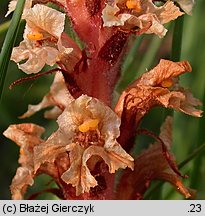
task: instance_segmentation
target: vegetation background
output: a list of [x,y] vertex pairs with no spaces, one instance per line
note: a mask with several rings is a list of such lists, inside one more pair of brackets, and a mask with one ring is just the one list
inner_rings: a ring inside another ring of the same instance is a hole
[[[5,138],[2,134],[5,129],[11,124],[15,124],[29,122],[39,124],[47,129],[44,135],[46,138],[56,127],[56,122],[48,120],[43,118],[43,111],[36,114],[28,119],[19,119],[18,116],[22,115],[27,109],[28,104],[37,104],[47,92],[52,81],[53,75],[44,76],[32,81],[26,82],[16,86],[10,91],[9,86],[13,81],[26,76],[23,72],[18,69],[15,63],[10,62],[3,93],[2,99],[0,103],[0,199],[10,199],[10,195],[9,186],[18,166],[18,162],[19,149],[17,145]],[[184,15],[184,22],[182,44],[181,60],[188,60],[193,68],[193,72],[182,76],[180,80],[181,84],[187,88],[192,90],[193,94],[205,104],[204,94],[205,86],[205,27],[204,23],[205,17],[205,4],[204,0],[197,0],[192,16]],[[170,59],[171,53],[172,40],[174,21],[166,27],[170,30],[164,39],[160,39],[156,36],[149,35],[138,37],[133,36],[130,40],[126,54],[122,66],[122,75],[114,93],[114,102],[121,91],[132,81],[145,71],[150,69],[158,63],[160,58]],[[196,148],[205,143],[205,118],[198,119],[179,113],[174,113],[174,125],[173,146],[172,151],[176,157],[178,163],[187,158]],[[201,152],[199,156],[187,163],[182,170],[182,173],[189,175],[188,179],[184,180],[185,184],[190,187],[197,190],[197,199],[205,199],[205,152]],[[180,195],[169,185],[158,186],[155,190],[157,182],[153,182],[150,190],[154,192],[145,194],[147,199],[185,199]],[[143,119],[143,126],[152,131],[158,134],[160,126],[164,118],[164,109],[155,108]],[[6,34],[8,23],[12,15],[6,18],[4,17],[7,11],[9,0],[0,0],[0,46],[1,48]],[[46,175],[37,178],[34,186],[29,190],[29,194],[36,192],[48,187],[49,179]],[[147,147],[153,140],[143,136],[139,136],[136,140],[136,146],[133,153],[138,154],[142,149]],[[17,46],[22,39],[24,23],[22,22],[16,43]],[[43,199],[50,199],[55,198],[48,194],[37,197]]]

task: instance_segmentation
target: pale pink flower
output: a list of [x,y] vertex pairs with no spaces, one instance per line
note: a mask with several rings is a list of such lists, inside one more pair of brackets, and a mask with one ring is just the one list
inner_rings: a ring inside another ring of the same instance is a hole
[[[14,48],[11,56],[11,60],[17,62],[20,69],[29,74],[39,72],[46,64],[52,66],[61,59],[62,56],[67,55],[72,52],[73,48],[65,48],[62,44],[61,39],[61,35],[64,29],[65,16],[66,15],[56,10],[43,5],[37,4],[32,8],[27,10],[26,17],[26,25],[24,33],[24,39],[19,46]],[[24,63],[20,64],[22,60],[28,60]]]
[[116,140],[119,135],[120,119],[111,109],[98,100],[84,95],[82,96],[70,103],[70,104],[58,118],[57,123],[58,121],[59,128],[56,132],[52,134],[44,144],[35,148],[34,155],[35,170],[37,171],[41,164],[48,163],[53,163],[58,155],[64,152],[69,152],[70,164],[70,168],[61,175],[62,180],[76,188],[76,196],[89,191],[91,187],[95,187],[97,183],[96,179],[92,176],[91,172],[94,168],[97,162],[104,160],[109,168],[109,172],[113,173],[120,168],[124,168],[129,167],[133,170],[133,158],[123,150],[119,143]]
[[160,37],[163,37],[167,31],[163,24],[167,23],[175,19],[179,16],[184,15],[180,11],[178,7],[174,5],[174,3],[170,1],[166,2],[164,5],[159,7],[154,4],[152,0],[115,0],[109,2],[103,10],[102,15],[103,21],[103,25],[106,27],[118,26],[125,30],[130,30],[134,31],[140,29],[148,29],[144,32],[148,34],[152,33],[156,34]]

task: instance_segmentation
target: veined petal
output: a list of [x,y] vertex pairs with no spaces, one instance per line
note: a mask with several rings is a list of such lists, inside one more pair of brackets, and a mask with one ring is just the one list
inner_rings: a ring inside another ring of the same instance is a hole
[[159,96],[157,99],[157,101],[163,105],[163,106],[175,109],[176,110],[184,113],[190,115],[197,117],[201,117],[201,115],[203,111],[197,109],[194,107],[201,106],[202,104],[198,99],[193,97],[192,93],[186,90],[182,89],[179,91],[175,91],[167,93],[169,94]]
[[16,174],[13,179],[12,182],[11,187],[12,199],[23,199],[24,194],[26,191],[27,187],[32,185],[34,181],[33,179],[36,175],[34,173],[33,152],[35,147],[41,144],[43,141],[40,137],[43,132],[44,132],[44,128],[34,124],[20,124],[18,125],[10,125],[8,129],[4,132],[4,136],[5,136],[15,142],[16,142],[16,144],[20,146],[20,152],[19,163],[22,165],[17,170]]
[[4,131],[3,135],[10,139],[14,142],[20,147],[26,145],[26,143],[31,143],[28,145],[34,146],[38,144],[42,141],[40,138],[40,137],[45,130],[44,128],[34,124],[28,123],[24,123],[26,124],[21,124],[11,125]]
[[[56,60],[59,54],[59,51],[56,49],[52,47],[42,47],[38,48],[34,48],[34,49],[27,51],[29,52],[29,56],[27,61],[26,62],[22,64],[18,63],[18,67],[23,71],[28,74],[34,73],[38,73],[45,65],[46,64],[53,66],[56,62]],[[13,56],[12,59],[13,60],[14,60]],[[22,57],[23,59],[23,56]]]
[[138,127],[143,117],[154,107],[158,106],[162,106],[166,108],[171,108],[185,113],[193,116],[200,117],[202,112],[195,107],[199,106],[201,104],[198,100],[191,95],[186,93],[184,89],[179,86],[178,80],[178,76],[186,72],[191,72],[191,67],[187,61],[178,62],[174,62],[166,60],[161,60],[159,64],[155,68],[150,71],[145,73],[139,78],[130,85],[122,94],[119,99],[115,108],[115,112],[121,117],[121,132],[118,141],[121,145],[126,145],[131,147],[129,144],[129,140],[135,135],[136,131],[136,127]]
[[42,109],[52,106],[54,106],[55,109],[51,111],[47,111],[45,114],[46,119],[47,118],[52,117],[53,119],[57,119],[58,116],[62,113],[63,109],[69,105],[74,99],[70,94],[66,87],[63,75],[59,72],[58,71],[50,88],[50,89],[49,93],[45,95],[43,99],[39,104],[35,105],[29,105],[28,107],[28,111],[21,116],[19,117],[21,118],[25,118],[29,117]]
[[[178,3],[182,10],[189,15],[193,14],[192,13],[193,8],[195,3],[195,0],[172,0],[177,3]],[[167,1],[169,0],[165,0]]]
[[[7,15],[6,13],[5,17],[6,17],[15,10],[18,0],[11,0],[9,3]],[[32,4],[32,1],[34,0],[27,0],[25,1],[24,10],[31,8]]]
[[195,3],[195,0],[175,0],[186,13],[190,15],[192,14],[193,7]]
[[65,18],[65,14],[62,13],[56,10],[51,8],[44,5],[37,4],[32,8],[27,11],[26,19],[25,17],[27,24],[27,28],[24,35],[30,33],[33,29],[33,31],[37,30],[34,28],[36,28],[49,33],[49,34],[54,36],[58,38],[60,38],[62,33],[64,29]]
[[116,144],[115,147],[110,150],[103,147],[97,146],[91,146],[87,149],[85,151],[83,155],[83,163],[85,167],[86,165],[86,163],[92,156],[97,155],[101,157],[109,167],[109,172],[112,173],[113,173],[120,168],[124,169],[127,167],[131,168],[133,171],[134,165],[134,160],[130,155],[125,152],[119,144]]
[[100,119],[100,123],[99,125],[101,132],[101,133],[105,138],[106,139],[111,139],[109,140],[115,139],[119,136],[120,132],[119,133],[119,128],[121,123],[120,119],[109,107],[104,105],[105,104],[96,99],[89,100],[88,96],[87,98],[87,104],[86,109],[90,111],[93,119]]
[[[176,189],[178,191],[187,198],[190,198],[192,194],[191,193],[190,189],[185,186],[184,185],[180,176],[179,176],[171,169],[169,164],[164,155],[162,149],[161,144],[157,143],[156,144],[150,145],[148,149],[145,150],[139,155],[135,158],[135,169],[133,173],[129,170],[125,170],[121,177],[120,182],[117,188],[116,199],[142,199],[145,192],[150,185],[151,181],[155,179],[159,179],[171,183]],[[170,148],[172,139],[171,140],[172,132],[172,118],[168,117],[165,121],[161,128],[160,137],[165,144]],[[173,164],[177,167],[174,156],[170,154],[170,159]]]
[[142,1],[143,0],[130,1],[124,0],[120,1],[116,0],[108,3],[105,7],[102,12],[103,25],[108,27],[115,26],[120,26],[124,29],[138,32],[138,28],[145,31],[142,31],[148,34],[153,33],[161,37],[165,35],[167,31],[163,25],[163,24],[175,19],[183,14],[179,9],[173,2],[169,1],[163,5],[159,7],[154,4],[152,0],[148,0]]
[[66,151],[66,145],[71,144],[71,133],[70,138],[68,134],[65,135],[62,131],[58,130],[58,131],[53,133],[43,144],[35,147],[34,152],[34,171],[37,172],[37,171],[41,165],[41,164],[48,163],[54,163],[55,159],[62,153],[65,153]]
[[58,122],[59,127],[66,133],[68,129],[74,132],[86,119],[92,118],[92,114],[91,113],[87,108],[88,105],[92,98],[85,95],[83,95],[78,98],[70,103],[70,104],[58,118],[57,122]]
[[[64,47],[61,41],[61,36],[64,30],[65,14],[44,5],[38,4],[31,8],[26,11],[26,15],[25,17],[26,21],[26,25],[24,33],[24,41],[21,42],[19,46],[14,48],[11,56],[11,60],[15,61],[20,69],[29,74],[39,72],[46,64],[52,66],[57,62],[61,61],[63,57],[69,58],[69,54],[74,50],[72,48]],[[26,62],[21,64],[21,60],[26,60]]]
[[[59,129],[48,138],[46,142],[39,146],[36,146],[34,152],[34,158],[35,170],[38,170],[42,164],[50,163],[54,163],[61,153],[67,153],[70,165],[69,168],[62,173],[61,178],[64,182],[71,185],[76,188],[76,195],[78,196],[82,193],[89,192],[91,187],[95,187],[98,183],[94,176],[91,173],[96,167],[97,162],[104,162],[99,158],[101,157],[109,167],[109,172],[114,173],[117,169],[121,168],[123,169],[127,167],[133,169],[133,158],[123,150],[121,146],[117,143],[116,139],[119,135],[120,120],[118,116],[108,107],[97,99],[83,95],[70,103],[63,112],[57,119]],[[87,165],[88,159],[89,161],[89,165]]]
[[11,55],[11,60],[15,61],[17,63],[25,59],[28,59],[30,54],[29,49],[31,49],[32,48],[28,42],[29,41],[22,41],[18,47],[14,47]]
[[30,170],[26,167],[19,167],[16,172],[16,174],[13,179],[10,187],[12,195],[12,199],[15,200],[22,200],[24,195],[26,191],[28,186],[32,186],[34,182],[33,177],[34,177],[32,171]]
[[164,80],[168,80],[168,79],[177,77],[187,72],[191,72],[192,70],[191,66],[190,66],[189,62],[185,61],[179,62],[173,62],[168,60],[162,59],[161,59],[158,65],[148,72],[145,72],[137,81],[138,85],[139,84],[150,86],[159,86]]
[[83,160],[84,150],[80,145],[74,145],[72,149],[68,146],[68,149],[66,150],[70,150],[70,160],[71,164],[70,169],[63,173],[61,177],[63,181],[64,181],[68,184],[72,184],[73,187],[76,187],[76,196],[80,195],[80,194],[85,192],[89,192],[91,186],[92,187],[93,187],[97,185],[97,181],[95,179],[91,174],[86,164],[86,161],[84,164]]

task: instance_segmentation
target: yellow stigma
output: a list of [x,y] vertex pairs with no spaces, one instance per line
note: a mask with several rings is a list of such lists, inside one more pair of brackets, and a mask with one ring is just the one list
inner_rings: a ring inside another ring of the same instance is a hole
[[20,154],[23,155],[24,153],[24,151],[21,147],[20,152]]
[[170,78],[168,79],[167,79],[161,82],[161,86],[165,88],[169,88],[170,87],[174,84],[172,79]]
[[27,38],[30,40],[36,41],[44,39],[43,38],[43,34],[38,32],[31,34],[27,34]]
[[78,128],[80,132],[86,132],[90,130],[96,130],[98,128],[99,120],[97,119],[90,119],[88,120],[87,120],[81,124]]
[[133,9],[137,12],[141,12],[142,8],[141,7],[140,1],[138,0],[127,0],[126,5],[128,9]]

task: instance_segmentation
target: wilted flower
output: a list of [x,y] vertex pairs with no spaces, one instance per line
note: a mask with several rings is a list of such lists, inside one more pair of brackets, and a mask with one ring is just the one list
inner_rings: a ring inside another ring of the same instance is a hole
[[168,60],[161,60],[159,64],[155,68],[148,72],[144,74],[127,88],[123,93],[120,98],[116,107],[116,112],[120,114],[123,110],[123,104],[126,103],[125,99],[129,97],[134,99],[129,101],[127,108],[130,109],[135,106],[138,110],[139,115],[143,116],[151,107],[160,105],[168,108],[172,108],[185,113],[191,115],[198,117],[201,115],[202,111],[196,109],[193,107],[201,105],[201,103],[198,99],[194,98],[190,92],[186,90],[179,86],[178,82],[175,81],[178,76],[186,72],[191,72],[191,67],[187,61],[177,62],[176,63]]
[[[9,2],[8,11],[6,15],[5,14],[6,17],[15,10],[18,0],[12,0]],[[28,8],[29,10],[32,6],[32,1],[34,0],[26,0],[25,2],[24,9],[24,13]]]
[[[45,64],[52,66],[57,62],[58,62],[63,55],[67,55],[72,52],[73,48],[66,48],[62,45],[61,36],[64,30],[65,14],[64,14],[46,6],[37,4],[32,8],[27,10],[26,18],[26,25],[24,33],[24,40],[20,44],[20,46],[14,48],[12,53],[11,60],[17,62],[20,69],[29,74],[39,72],[43,68]],[[19,64],[22,60],[27,60],[25,63]]]
[[176,110],[193,116],[200,117],[202,112],[201,110],[198,110],[194,107],[202,105],[198,99],[194,98],[191,92],[180,87],[177,80],[178,76],[186,72],[191,72],[191,67],[187,61],[177,62],[176,63],[168,60],[161,60],[159,64],[155,68],[148,72],[143,74],[140,78],[133,82],[122,94],[119,99],[115,109],[116,113],[122,118],[120,142],[122,146],[124,142],[129,142],[130,137],[132,137],[136,128],[139,124],[144,115],[148,113],[151,108],[158,106],[162,106],[166,108],[171,108]]
[[70,94],[66,86],[63,76],[60,72],[57,72],[57,73],[51,86],[50,89],[49,93],[45,95],[43,99],[39,104],[35,105],[29,105],[28,107],[28,111],[21,116],[20,118],[25,118],[29,117],[42,109],[53,106],[53,109],[46,111],[44,115],[46,117],[44,118],[56,119],[68,105],[69,104],[75,99],[70,95]]
[[[187,198],[190,198],[192,195],[192,191],[184,186],[181,180],[181,177],[179,176],[171,169],[169,164],[164,155],[162,150],[161,143],[156,143],[149,146],[149,148],[145,150],[139,155],[135,159],[135,168],[133,173],[128,170],[124,171],[117,189],[116,192],[116,199],[143,199],[143,195],[150,185],[151,181],[156,180],[156,179],[165,181],[169,182],[182,194]],[[170,150],[172,142],[172,118],[168,116],[161,128],[161,132],[159,136],[166,146]],[[173,155],[170,155],[170,159],[175,166],[177,166]]]
[[[11,125],[3,134],[18,144],[20,149],[19,167],[12,182],[11,189],[13,199],[22,199],[28,186],[32,185],[36,176],[43,173],[50,175],[58,186],[59,197],[65,199],[108,199],[113,198],[114,186],[114,173],[119,169],[131,168],[122,171],[116,184],[116,199],[141,199],[153,178],[168,181],[173,185],[187,198],[191,197],[191,191],[182,184],[180,173],[174,158],[170,151],[172,140],[171,118],[167,118],[161,129],[161,133],[159,137],[144,129],[138,128],[142,119],[153,107],[160,106],[177,110],[197,117],[201,116],[201,111],[196,109],[196,106],[201,105],[200,101],[192,96],[190,92],[180,87],[178,76],[191,71],[191,67],[187,61],[175,62],[163,60],[153,69],[143,75],[124,90],[118,101],[114,111],[110,108],[112,93],[118,77],[122,59],[130,34],[154,33],[160,37],[164,36],[167,31],[163,25],[184,14],[178,6],[182,8],[186,13],[190,14],[193,6],[194,0],[183,0],[163,1],[159,4],[152,0],[109,0],[105,1],[79,0],[26,0],[22,17],[26,22],[22,43],[13,49],[11,59],[17,63],[19,68],[27,73],[38,73],[46,64],[52,66],[57,63],[58,67],[44,73],[17,80],[14,84],[53,72],[57,73],[48,93],[38,105],[28,105],[28,111],[21,116],[21,118],[29,117],[40,110],[50,106],[54,108],[45,112],[45,117],[57,119],[58,129],[46,139],[40,139],[45,128],[32,124]],[[127,152],[133,147],[135,135],[141,132],[153,137],[158,141],[133,159]],[[73,29],[83,43],[82,49],[64,31],[65,17],[68,13]],[[65,14],[44,5],[50,2],[56,4],[65,10]],[[15,9],[18,0],[11,0],[7,15]]]
[[34,173],[33,154],[33,150],[34,146],[38,145],[44,141],[40,138],[40,137],[43,132],[44,132],[44,128],[38,126],[34,124],[22,124],[18,125],[10,125],[8,129],[3,133],[6,137],[10,139],[20,146],[20,155],[19,162],[22,166],[17,169],[15,177],[13,179],[11,186],[12,199],[22,199],[24,194],[26,191],[27,187],[33,185],[34,182],[33,179],[35,175]]
[[150,34],[151,33],[157,34],[159,37],[163,37],[167,31],[163,25],[164,24],[169,22],[175,19],[179,16],[184,15],[180,11],[178,7],[174,5],[174,3],[170,1],[166,2],[164,5],[159,7],[154,4],[152,0],[144,0],[146,1],[138,0],[114,0],[107,4],[102,13],[102,16],[104,24],[102,25],[109,27],[114,26],[118,26],[125,30],[130,30],[134,31],[138,29],[147,29],[146,33]]
[[72,184],[73,187],[76,187],[76,195],[86,192],[89,192],[90,188],[96,186],[97,182],[90,172],[95,168],[96,163],[103,159],[108,166],[110,173],[114,173],[117,169],[129,167],[133,170],[133,158],[124,151],[116,139],[119,135],[120,118],[108,107],[98,100],[84,95],[82,96],[70,103],[70,104],[58,118],[59,129],[49,137],[47,141],[42,145],[35,148],[34,156],[35,170],[36,172],[41,164],[48,163],[46,162],[52,163],[55,161],[57,156],[63,152],[69,152],[70,164],[70,168],[61,175],[62,180],[68,184]]

